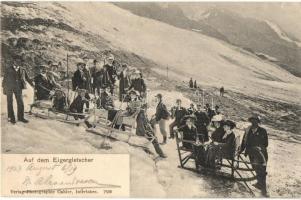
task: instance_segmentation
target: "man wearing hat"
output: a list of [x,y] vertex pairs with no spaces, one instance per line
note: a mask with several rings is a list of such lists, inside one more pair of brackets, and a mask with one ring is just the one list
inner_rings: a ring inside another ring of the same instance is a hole
[[123,64],[122,67],[122,72],[120,73],[119,90],[119,100],[122,101],[124,100],[124,96],[126,95],[126,91],[127,91],[130,85],[130,79],[129,72],[127,64]]
[[179,128],[182,124],[183,126],[183,117],[188,114],[185,108],[181,106],[182,101],[180,100],[182,99],[177,99],[176,102],[176,106],[174,106],[171,110],[172,115],[171,116],[173,120],[173,118],[175,119],[169,126],[170,134],[170,138],[174,138],[174,134],[173,130],[175,126],[176,127]]
[[7,96],[7,106],[8,118],[11,123],[14,124],[16,123],[13,106],[13,96],[14,94],[17,102],[17,109],[18,111],[17,116],[19,121],[22,122],[26,123],[29,121],[24,118],[24,106],[22,92],[23,89],[26,89],[26,80],[30,85],[34,86],[32,81],[29,77],[25,68],[21,67],[24,61],[22,57],[20,56],[14,56],[13,59],[13,64],[5,69],[2,85],[3,89],[3,93]]
[[114,86],[116,81],[115,79],[117,75],[116,66],[115,68],[114,63],[115,59],[113,54],[111,53],[109,53],[106,58],[105,60],[106,64],[105,63],[104,67],[107,71],[108,72],[108,76],[110,83],[111,94],[115,93],[114,92]]
[[245,153],[246,157],[248,155],[253,168],[256,172],[257,178],[257,183],[253,185],[259,189],[260,189],[263,195],[267,195],[266,184],[266,177],[267,173],[266,171],[268,156],[267,150],[268,144],[268,138],[267,131],[263,128],[259,126],[260,120],[259,116],[254,115],[248,119],[251,124],[251,126],[246,129],[243,139],[241,147],[239,153],[242,153],[245,149]]
[[40,71],[38,75],[34,77],[35,87],[36,95],[36,99],[39,100],[49,100],[50,98],[51,93],[55,86],[51,80],[47,73],[47,68],[45,65],[41,65],[40,67],[39,65],[39,71]]
[[146,93],[146,88],[147,90],[146,85],[144,79],[143,79],[140,71],[139,70],[135,70],[134,74],[134,78],[131,80],[131,84],[129,88],[129,90],[133,89],[137,91],[141,94],[141,97],[145,97]]
[[165,104],[163,102],[163,97],[160,93],[155,96],[157,99],[158,104],[157,104],[155,116],[152,120],[152,125],[154,128],[154,125],[158,123],[159,124],[159,128],[161,133],[163,137],[163,141],[162,144],[166,144],[167,140],[166,122],[169,119],[170,115],[170,114],[167,109]]
[[[196,142],[198,137],[197,130],[196,126],[194,124],[196,119],[194,115],[186,115],[183,120],[185,121],[185,125],[179,128],[177,131],[182,133],[183,137],[183,140],[189,141]],[[191,149],[193,148],[191,143],[183,141],[182,143],[184,148],[192,150]]]
[[200,138],[202,142],[205,142],[209,140],[207,126],[208,126],[210,122],[208,117],[207,117],[206,113],[202,111],[202,105],[200,104],[197,105],[197,111],[193,114],[196,116],[196,120],[195,124],[197,128],[198,132],[198,134],[200,134],[202,138]]

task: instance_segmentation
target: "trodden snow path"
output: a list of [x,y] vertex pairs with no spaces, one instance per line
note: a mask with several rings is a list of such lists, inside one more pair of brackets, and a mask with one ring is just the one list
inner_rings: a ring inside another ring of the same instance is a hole
[[[2,153],[60,153],[64,154],[69,153],[91,154],[126,153],[130,154],[131,176],[131,197],[216,197],[251,197],[242,184],[199,174],[178,167],[179,163],[175,140],[168,140],[167,144],[161,146],[168,157],[167,159],[155,159],[155,156],[148,154],[141,149],[130,146],[126,143],[117,141],[108,141],[112,149],[106,150],[99,148],[104,138],[86,132],[84,126],[75,126],[52,120],[45,120],[29,116],[25,116],[30,120],[29,124],[18,123],[14,125],[7,123],[6,108],[6,101],[5,96],[1,95],[2,102],[1,107]],[[267,181],[271,197],[301,197],[300,182],[299,177],[301,177],[300,160],[296,159],[300,154],[300,142],[294,142],[280,141],[275,135],[270,141],[269,148],[268,174]],[[154,106],[151,100],[153,95],[159,92],[163,93],[168,108],[176,100],[170,97],[175,96],[182,98],[184,106],[189,105],[189,100],[184,98],[181,93],[162,91],[151,92],[149,101],[152,109],[149,109],[149,114],[154,113]],[[32,101],[32,94],[29,88],[24,93],[24,99],[26,106]],[[162,142],[162,136],[157,132],[158,140]],[[260,197],[259,192],[254,189],[256,196]],[[269,129],[269,133],[275,133],[275,130]]]

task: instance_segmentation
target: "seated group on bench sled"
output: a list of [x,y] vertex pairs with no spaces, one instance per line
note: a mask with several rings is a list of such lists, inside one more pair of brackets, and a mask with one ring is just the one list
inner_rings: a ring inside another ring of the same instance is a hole
[[[201,166],[207,166],[205,167],[215,168],[215,161],[220,157],[228,157],[233,154],[233,150],[235,149],[235,136],[233,130],[235,127],[235,123],[229,120],[223,121],[221,116],[217,115],[212,119],[213,123],[216,128],[212,134],[211,141],[209,141],[208,134],[205,124],[201,125],[197,125],[197,117],[194,115],[188,115],[182,119],[187,123],[176,130],[176,132],[181,134],[182,148],[184,150],[190,151],[194,151],[195,155],[193,156],[197,156],[197,160]],[[203,128],[198,128],[197,126],[201,127]]]

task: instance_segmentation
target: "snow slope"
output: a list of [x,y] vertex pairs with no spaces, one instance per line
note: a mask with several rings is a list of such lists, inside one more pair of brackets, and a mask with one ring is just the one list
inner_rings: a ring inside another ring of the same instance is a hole
[[25,18],[34,18],[38,17],[58,21],[62,21],[82,31],[97,34],[109,41],[113,49],[121,49],[132,52],[138,55],[154,61],[162,66],[167,66],[172,70],[181,75],[184,80],[192,77],[202,84],[218,87],[222,85],[227,89],[230,89],[251,95],[265,97],[290,102],[298,103],[301,95],[301,79],[294,76],[277,66],[263,61],[240,49],[217,40],[191,31],[181,29],[153,20],[140,17],[120,8],[108,3],[86,2],[76,2],[48,3],[44,2],[37,5],[37,9],[21,7],[14,7],[13,10],[10,6],[4,5],[5,10],[9,12],[14,12]]
[[[6,100],[4,95],[1,95],[1,110],[2,152],[5,153],[73,153],[95,154],[114,153],[126,153],[130,154],[131,192],[131,197],[166,197],[170,198],[217,197],[250,197],[250,195],[245,189],[242,183],[227,181],[210,176],[200,175],[193,172],[178,168],[178,157],[174,140],[169,140],[167,145],[162,146],[163,150],[169,157],[164,160],[156,160],[154,155],[147,154],[142,149],[133,147],[125,143],[116,141],[106,140],[112,148],[107,150],[99,148],[104,139],[103,137],[94,135],[85,131],[85,127],[66,124],[52,120],[45,120],[26,115],[30,122],[29,124],[18,123],[15,125],[10,125],[6,120]],[[289,143],[279,140],[274,137],[270,137],[269,151],[268,178],[267,180],[270,193],[272,197],[300,197],[300,170],[298,170],[300,163],[300,159],[294,159],[300,155],[300,143]],[[182,99],[185,107],[189,106],[190,100],[186,98],[180,93],[162,90],[156,90],[149,93],[149,102],[151,108],[148,113],[150,116],[154,111],[154,94],[161,93],[164,95],[167,106],[170,107],[174,102],[174,95]],[[24,100],[26,107],[26,112],[29,108],[28,106],[32,101],[32,97],[33,90],[30,88],[24,91]],[[249,125],[243,122],[239,122],[238,127],[242,128]],[[269,134],[276,134],[276,130],[268,129]],[[260,197],[260,192],[255,190],[256,197]],[[242,134],[241,130],[236,130],[236,134]],[[161,135],[157,133],[158,139],[162,140]],[[277,134],[285,134],[282,131]],[[281,163],[277,162],[281,159]]]

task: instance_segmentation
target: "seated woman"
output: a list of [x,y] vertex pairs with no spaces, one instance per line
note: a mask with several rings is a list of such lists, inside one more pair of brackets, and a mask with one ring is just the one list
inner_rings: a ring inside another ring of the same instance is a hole
[[216,159],[220,158],[229,157],[232,155],[233,155],[235,148],[235,133],[234,135],[233,130],[236,126],[236,125],[233,121],[229,120],[226,120],[224,123],[223,128],[225,132],[225,133],[221,139],[220,142],[214,141],[212,142],[208,148],[207,153],[207,158],[206,163],[208,167],[215,169],[216,165],[215,164]]
[[61,90],[56,90],[53,96],[53,107],[52,107],[55,111],[59,111],[62,112],[66,111],[67,101],[67,99],[65,93]]
[[212,119],[212,124],[215,128],[216,129],[212,132],[211,136],[211,140],[214,142],[221,142],[223,137],[225,133],[223,126],[224,120],[224,116],[222,115],[215,115]]
[[197,129],[195,125],[194,124],[195,120],[196,120],[195,116],[191,115],[187,115],[182,119],[186,121],[186,124],[178,129],[177,130],[177,131],[182,133],[182,137],[183,141],[182,143],[184,148],[188,150],[192,150],[192,146],[193,146],[192,142],[197,142],[198,137],[197,136]]
[[[73,115],[75,120],[81,119],[85,119],[86,117],[84,115],[80,115],[84,112],[84,104],[86,104],[89,100],[88,101],[85,97],[86,93],[86,90],[82,89],[78,89],[78,96],[74,99],[69,108],[70,112],[75,113],[71,115]],[[86,124],[88,128],[91,128],[93,126],[86,120],[85,120],[85,124]],[[77,113],[79,114],[76,114]]]

